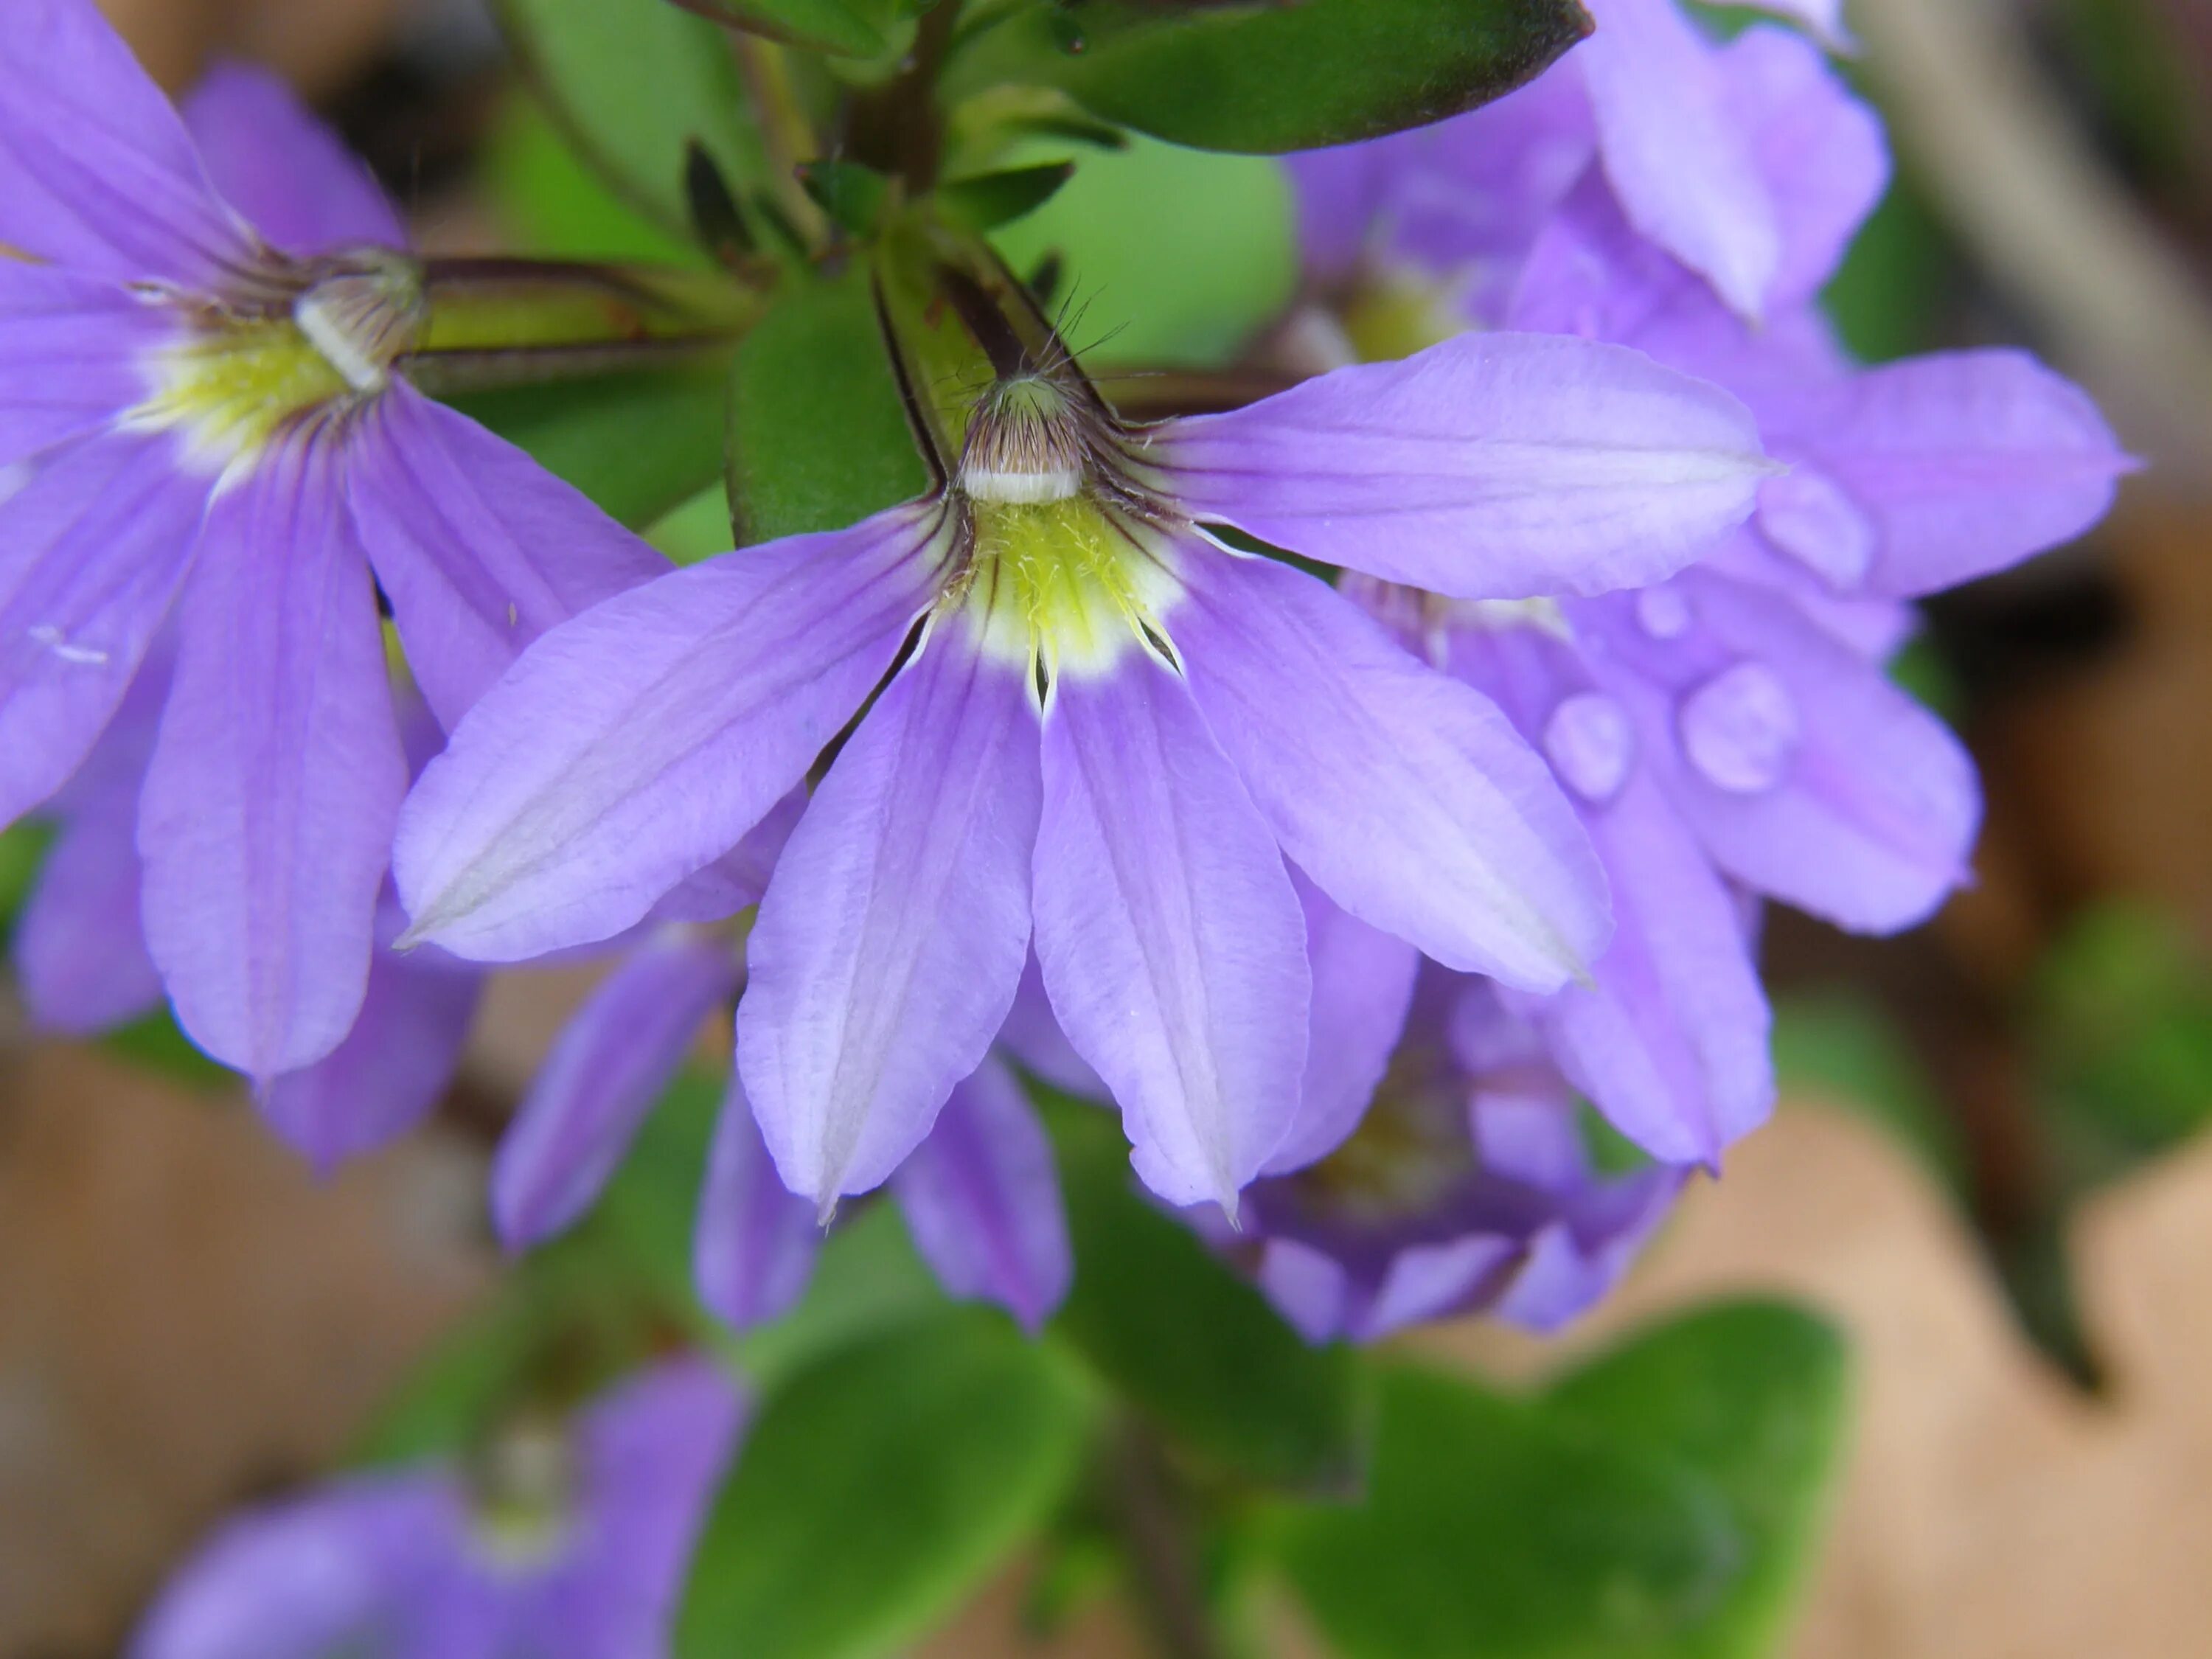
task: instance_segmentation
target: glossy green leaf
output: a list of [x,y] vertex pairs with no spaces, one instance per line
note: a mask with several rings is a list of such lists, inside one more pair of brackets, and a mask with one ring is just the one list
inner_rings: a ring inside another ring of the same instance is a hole
[[[1089,368],[1215,367],[1231,362],[1289,304],[1298,276],[1291,189],[1280,166],[1267,159],[1206,153],[1141,138],[1118,153],[1082,153],[1073,179],[1039,209],[993,233],[992,240],[1014,270],[1028,273],[1048,256],[1057,256],[1066,274],[1057,308],[1063,329]],[[1017,159],[1033,163],[1072,154],[1070,146],[1039,143],[1017,151]]]
[[829,1354],[769,1392],[701,1536],[675,1644],[681,1659],[854,1659],[893,1652],[929,1628],[996,1570],[1063,1498],[1078,1471],[1092,1401],[1070,1370],[994,1313],[963,1309]]
[[1492,1656],[1627,1659],[1659,1652],[1654,1644],[1695,1620],[1723,1596],[1743,1546],[1717,1493],[1707,1485],[1530,1402],[1505,1397],[1445,1376],[1400,1368],[1384,1376],[1371,1489],[1361,1505],[1311,1510],[1289,1522],[1281,1550],[1291,1582],[1342,1659],[1489,1659]]
[[1846,1436],[1850,1389],[1849,1351],[1837,1329],[1808,1311],[1783,1304],[1755,1300],[1715,1305],[1650,1330],[1559,1383],[1547,1396],[1552,1407],[1697,1476],[1718,1493],[1742,1546],[1723,1596],[1709,1612],[1649,1652],[1656,1659],[1754,1659],[1775,1650],[1814,1554]]
[[1628,1343],[1536,1398],[1511,1398],[1460,1379],[1405,1367],[1386,1375],[1371,1492],[1360,1507],[1308,1509],[1285,1518],[1274,1545],[1295,1588],[1343,1659],[1759,1659],[1771,1652],[1805,1567],[1836,1463],[1846,1393],[1844,1346],[1833,1331],[1810,1316],[1772,1304],[1740,1304],[1698,1311]]
[[1138,1195],[1115,1118],[1094,1107],[1065,1102],[1054,1115],[1077,1267],[1074,1286],[1054,1327],[1154,1428],[1180,1449],[1232,1476],[1282,1490],[1340,1495],[1358,1488],[1365,1455],[1369,1403],[1361,1361],[1347,1346],[1312,1347],[1281,1320],[1261,1294],[1225,1265],[1188,1229]]
[[834,283],[804,289],[782,300],[739,346],[730,384],[727,466],[732,514],[745,544],[846,526],[928,489],[929,471],[915,447],[880,331],[865,272],[856,267]]
[[994,27],[980,31],[951,70],[948,83],[957,94],[1008,83],[1056,86],[1096,114],[1176,142],[1210,149],[1269,154],[1378,137],[1460,113],[1524,84],[1589,31],[1589,20],[1575,0],[1320,0],[1195,8],[1145,0],[1026,0]]
[[1012,169],[952,180],[939,187],[938,199],[940,213],[950,222],[973,230],[986,231],[1012,222],[1040,209],[1065,186],[1076,171],[1073,162],[1054,162]]
[[763,145],[747,112],[743,84],[726,34],[718,26],[662,0],[500,0],[502,18],[527,75],[567,136],[620,193],[668,230],[688,238],[690,229],[685,173],[689,147],[696,142],[742,194],[761,183],[767,169]]
[[650,525],[714,482],[723,459],[726,367],[711,362],[685,368],[623,374],[457,396],[450,401],[579,489],[614,518],[635,528]]

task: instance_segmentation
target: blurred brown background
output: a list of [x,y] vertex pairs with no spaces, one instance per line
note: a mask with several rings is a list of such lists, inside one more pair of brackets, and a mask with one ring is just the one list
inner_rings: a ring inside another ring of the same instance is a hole
[[[1931,623],[1933,690],[1984,761],[1991,804],[1978,888],[1915,939],[1871,945],[1783,923],[1771,944],[1799,1098],[1702,1191],[1626,1295],[1577,1344],[1705,1291],[1756,1285],[1802,1293],[1846,1322],[1858,1346],[1862,1398],[1850,1478],[1793,1651],[1802,1659],[2050,1659],[2212,1653],[2212,1148],[2192,1139],[2212,1103],[2212,14],[2189,0],[1870,0],[1854,12],[1867,79],[1894,119],[1905,179],[1842,304],[1869,349],[2025,337],[2091,386],[2153,466],[2096,541],[1940,604]],[[167,1564],[220,1512],[326,1467],[408,1363],[465,1310],[497,1269],[479,1220],[483,1155],[465,1115],[319,1187],[228,1096],[186,1090],[113,1056],[30,1042],[0,1006],[0,1659],[85,1659],[110,1652]],[[466,159],[504,85],[492,35],[474,6],[441,0],[105,0],[161,76],[181,85],[211,51],[276,63],[334,114],[424,215],[467,236]],[[509,1097],[573,983],[538,979],[500,992],[471,1064],[471,1098]],[[1466,1364],[1524,1375],[1559,1356],[1478,1330],[1443,1330],[1420,1345]],[[1018,1651],[1009,1593],[933,1647],[946,1656]],[[1134,1651],[1103,1625],[1056,1651]]]

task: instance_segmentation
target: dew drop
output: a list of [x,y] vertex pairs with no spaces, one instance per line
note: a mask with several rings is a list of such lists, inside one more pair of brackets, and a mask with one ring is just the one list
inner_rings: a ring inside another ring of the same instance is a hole
[[1557,775],[1581,797],[1593,804],[1602,804],[1618,793],[1626,780],[1636,753],[1634,734],[1627,714],[1616,700],[1601,693],[1582,693],[1565,699],[1554,710],[1544,729],[1544,750]]
[[1802,733],[1797,708],[1786,686],[1770,669],[1756,662],[1741,662],[1709,680],[1683,702],[1679,716],[1680,736],[1695,769],[1715,787],[1735,793],[1754,794],[1771,789],[1785,777],[1796,753]]
[[1690,628],[1693,615],[1688,599],[1676,588],[1663,586],[1644,589],[1636,599],[1637,617],[1646,633],[1655,639],[1671,640],[1679,637]]
[[1759,526],[1778,548],[1841,592],[1854,592],[1864,582],[1874,559],[1875,527],[1837,483],[1815,469],[1800,465],[1789,475],[1768,480],[1761,488],[1758,508]]

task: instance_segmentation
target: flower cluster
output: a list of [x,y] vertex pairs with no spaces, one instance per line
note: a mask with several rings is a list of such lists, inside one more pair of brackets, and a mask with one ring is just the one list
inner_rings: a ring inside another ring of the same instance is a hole
[[[395,213],[362,171],[265,76],[223,68],[174,111],[85,0],[9,0],[0,51],[0,823],[40,812],[59,835],[15,938],[26,1000],[52,1027],[101,1030],[167,999],[197,1044],[249,1079],[275,1127],[325,1169],[404,1131],[447,1090],[489,964],[604,955],[613,969],[558,1042],[497,1154],[491,1207],[511,1247],[546,1240],[586,1212],[707,1020],[734,1012],[735,1062],[699,1213],[696,1280],[707,1306],[741,1327],[791,1306],[839,1202],[887,1188],[945,1286],[1042,1324],[1073,1273],[1053,1156],[1024,1074],[1118,1106],[1137,1174],[1318,1341],[1473,1310],[1549,1328],[1601,1296],[1689,1180],[1767,1115],[1775,1093],[1756,942],[1768,899],[1867,932],[1913,926],[1966,877],[1979,803],[1964,750],[1886,673],[1919,597],[2018,562],[2094,525],[2129,463],[2084,394],[2018,352],[1962,352],[1863,369],[1832,339],[1817,298],[1887,180],[1881,130],[1804,33],[1767,23],[1717,46],[1668,0],[1591,0],[1598,33],[1523,91],[1437,127],[1292,159],[1308,263],[1301,298],[1264,347],[1297,383],[1244,407],[1146,425],[1123,419],[981,240],[917,209],[860,252],[931,488],[856,526],[743,548],[678,570],[515,449],[411,383],[431,307]],[[300,1629],[403,1651],[642,1651],[616,1625],[658,1613],[700,1492],[648,1474],[656,1435],[729,1442],[736,1401],[687,1371],[599,1408],[590,1434],[635,1444],[516,1561],[451,1473],[361,1482],[227,1536],[155,1616],[148,1659],[249,1650],[236,1584],[296,1581]],[[1781,7],[1840,46],[1832,6]],[[592,1612],[616,1553],[633,1587]]]

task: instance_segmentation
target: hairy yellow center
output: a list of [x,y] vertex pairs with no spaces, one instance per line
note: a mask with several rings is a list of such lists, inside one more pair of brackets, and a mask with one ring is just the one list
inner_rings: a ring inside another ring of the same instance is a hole
[[971,501],[972,542],[963,599],[981,610],[986,647],[999,657],[1042,669],[1049,678],[1105,672],[1133,648],[1169,649],[1162,620],[1181,593],[1181,586],[1165,562],[1158,532],[1085,492],[1038,502]]
[[402,258],[374,252],[337,259],[321,271],[280,271],[269,289],[240,306],[210,303],[179,307],[187,323],[180,338],[158,350],[148,365],[152,388],[131,416],[139,425],[180,431],[194,459],[217,471],[262,449],[283,428],[317,412],[385,387],[393,362],[416,344],[422,332],[423,306],[418,270]]

